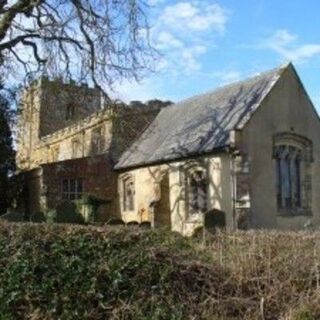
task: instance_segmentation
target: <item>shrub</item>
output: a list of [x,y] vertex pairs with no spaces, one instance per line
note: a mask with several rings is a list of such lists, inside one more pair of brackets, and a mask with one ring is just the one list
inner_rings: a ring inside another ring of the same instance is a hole
[[107,224],[112,225],[125,225],[125,223],[122,219],[118,218],[111,218],[107,223]]
[[20,222],[25,221],[24,215],[22,213],[16,212],[9,212],[2,215],[0,215],[0,220],[11,222]]
[[319,290],[320,284],[319,265],[320,233],[248,232],[223,233],[218,231],[206,240],[207,244],[163,230],[116,227],[99,227],[51,224],[9,223],[1,222],[0,227],[0,319],[139,319],[220,319],[244,319],[248,320],[265,319],[311,320],[320,318]]
[[140,223],[140,227],[143,228],[147,229],[151,228],[151,223],[148,221],[144,221]]
[[33,222],[39,223],[46,222],[46,218],[43,212],[37,212],[33,214],[30,217],[30,221]]
[[67,223],[82,224],[84,223],[84,219],[82,215],[80,214],[78,210],[77,205],[72,202],[68,201],[64,201],[57,206],[54,221],[58,223]]
[[[99,228],[64,225],[2,224],[0,228],[0,280],[1,284],[0,297],[0,319],[160,319],[169,314],[177,315],[176,320],[186,314],[184,302],[180,300],[180,294],[188,295],[188,281],[196,276],[196,271],[204,268],[200,265],[187,277],[183,274],[189,267],[183,265],[183,251],[190,250],[189,241],[181,237],[174,240],[181,250],[178,256],[172,261],[171,254],[177,254],[169,234],[157,234],[151,230],[146,233],[138,229],[116,228]],[[192,295],[196,298],[197,291]]]
[[83,200],[81,201],[84,205],[88,206],[90,214],[89,213],[88,221],[92,223],[94,222],[98,222],[99,218],[98,214],[98,210],[100,206],[108,204],[112,201],[110,200],[104,199],[96,196],[92,194],[87,194]]

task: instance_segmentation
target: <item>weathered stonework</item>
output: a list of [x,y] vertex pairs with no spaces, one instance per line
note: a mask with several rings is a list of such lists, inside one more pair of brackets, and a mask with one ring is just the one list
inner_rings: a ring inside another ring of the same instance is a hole
[[[291,64],[285,67],[269,71],[259,76],[189,99],[163,110],[153,123],[149,125],[160,111],[158,105],[145,107],[137,102],[129,107],[122,105],[100,107],[100,99],[93,89],[81,87],[78,92],[61,83],[61,91],[49,82],[38,82],[24,93],[23,100],[24,108],[21,116],[17,163],[26,176],[26,195],[28,212],[47,211],[57,206],[64,200],[72,201],[79,198],[79,193],[92,195],[107,202],[99,209],[97,220],[106,221],[113,217],[119,217],[126,222],[147,222],[156,227],[166,227],[186,235],[192,235],[204,226],[212,230],[222,227],[229,229],[268,228],[294,229],[313,228],[320,226],[320,139],[320,120]],[[71,92],[70,99],[64,99],[64,92]]]
[[236,214],[235,221],[236,227],[240,229],[247,229],[250,227],[251,221],[250,196],[251,192],[250,191],[250,171],[248,158],[245,156],[237,156],[234,160],[235,189],[235,216]]
[[[191,235],[200,227],[206,224],[206,217],[209,213],[215,222],[210,225],[223,226],[229,229],[239,228],[243,229],[256,228],[284,229],[293,230],[311,228],[315,229],[320,227],[320,139],[320,123],[319,118],[293,66],[289,64],[278,71],[276,80],[272,79],[268,85],[257,90],[253,87],[245,94],[247,85],[253,83],[256,78],[230,85],[207,94],[182,101],[173,108],[165,110],[156,120],[151,130],[147,130],[148,135],[143,134],[136,144],[121,157],[117,167],[122,169],[123,175],[131,175],[135,183],[135,210],[129,212],[120,207],[122,218],[127,221],[134,220],[140,221],[140,212],[148,213],[144,216],[154,226],[158,220],[157,215],[166,213],[171,220],[161,219],[162,225],[186,235]],[[274,152],[276,144],[291,149],[297,147],[301,152],[300,167],[293,167],[293,161],[278,172]],[[196,183],[186,186],[185,171],[191,166],[195,166],[196,170],[204,170],[207,175],[205,193]],[[169,201],[169,208],[159,213],[155,210],[162,199],[165,188],[159,192],[159,177],[163,170],[168,171],[169,190],[165,196]],[[190,215],[188,211],[190,204],[189,190],[198,198],[202,196],[207,200],[206,209]],[[221,137],[229,125],[235,121],[225,140],[224,148],[216,148],[204,154],[203,150],[204,146],[212,146],[213,136]],[[280,207],[277,203],[279,189],[287,189],[287,194],[281,196],[285,206]],[[259,96],[266,87],[268,92],[260,101]],[[172,159],[173,150],[184,151]],[[281,176],[282,186],[279,188],[278,176]],[[291,186],[299,186],[298,191]],[[120,188],[120,200],[123,195]],[[294,202],[299,197],[300,203]],[[243,95],[243,99],[237,100]]]
[[[101,110],[101,101],[99,90],[85,86],[76,86],[73,84],[65,84],[58,80],[50,81],[47,78],[43,77],[35,82],[22,93],[21,102],[21,111],[18,130],[17,163],[20,169],[31,169],[40,164],[48,161],[48,150],[46,151],[42,148],[45,140],[49,141],[46,146],[54,147],[55,139],[43,138],[62,129],[70,128],[70,125],[76,125],[79,121],[84,119],[91,115],[96,111]],[[71,105],[73,109],[72,117],[68,118],[68,109]],[[65,131],[61,133],[62,138],[66,136]]]
[[110,106],[101,105],[100,93],[97,89],[73,84],[65,84],[59,81],[50,81],[43,77],[23,92],[21,103],[22,111],[19,119],[17,165],[21,172],[25,174],[27,203],[26,208],[29,214],[40,211],[45,212],[56,207],[62,201],[61,194],[61,180],[65,178],[83,178],[83,193],[93,195],[108,202],[99,209],[99,220],[104,221],[111,217],[118,216],[117,180],[118,174],[114,171],[113,167],[119,156],[136,138],[154,118],[160,110],[159,106],[148,107],[144,106],[134,107],[129,107],[122,104]]

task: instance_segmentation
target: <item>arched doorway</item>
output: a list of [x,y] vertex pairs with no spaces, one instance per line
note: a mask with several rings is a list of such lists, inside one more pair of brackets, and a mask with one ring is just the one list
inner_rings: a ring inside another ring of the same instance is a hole
[[159,184],[160,196],[160,200],[155,203],[154,208],[154,227],[164,227],[171,228],[171,222],[170,201],[170,196],[169,175],[167,171],[163,176],[162,180]]

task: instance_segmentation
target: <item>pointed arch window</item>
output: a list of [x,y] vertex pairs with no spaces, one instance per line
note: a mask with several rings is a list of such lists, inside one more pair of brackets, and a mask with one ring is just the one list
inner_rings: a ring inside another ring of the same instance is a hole
[[95,154],[100,154],[103,150],[103,140],[102,127],[98,127],[92,130],[92,154],[97,155]]
[[134,179],[131,175],[125,177],[122,182],[123,186],[123,210],[126,211],[133,211],[135,206],[135,200],[134,202],[135,193]]
[[187,172],[186,177],[187,205],[189,214],[193,214],[202,213],[207,210],[207,198],[208,194],[207,189],[208,189],[207,174],[205,168],[190,168]]
[[277,147],[276,153],[277,173],[277,200],[279,208],[292,208],[301,206],[301,172],[300,168],[301,162],[301,150],[297,147],[281,145]]
[[311,173],[312,151],[312,142],[305,138],[294,134],[281,134],[275,141],[274,152],[276,176],[277,204],[278,208],[281,212],[297,213],[297,214],[310,212],[311,208]]

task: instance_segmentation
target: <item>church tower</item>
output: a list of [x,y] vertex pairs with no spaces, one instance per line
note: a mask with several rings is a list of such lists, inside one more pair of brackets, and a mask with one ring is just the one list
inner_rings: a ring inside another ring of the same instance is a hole
[[67,83],[62,82],[60,79],[50,80],[46,77],[41,77],[22,92],[18,125],[17,162],[19,169],[26,170],[33,168],[36,155],[36,150],[42,138],[59,130],[65,128],[74,124],[78,121],[101,109],[101,98],[100,91],[96,88],[90,88],[85,84],[77,85],[73,82]]

